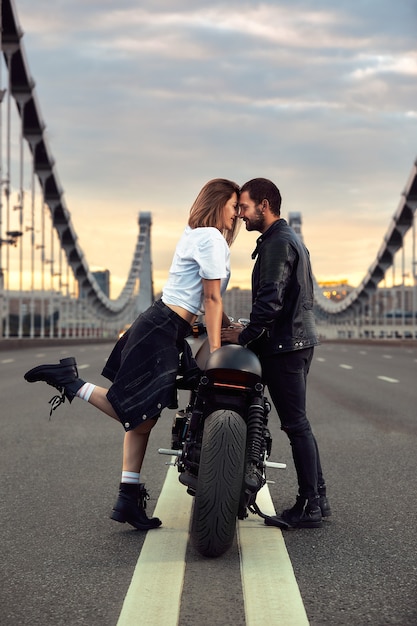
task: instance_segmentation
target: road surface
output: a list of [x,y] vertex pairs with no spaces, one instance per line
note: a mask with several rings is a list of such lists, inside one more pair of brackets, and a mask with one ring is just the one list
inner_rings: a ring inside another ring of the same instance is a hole
[[[100,373],[111,345],[36,347],[0,351],[1,445],[1,498],[0,623],[5,626],[108,626],[142,624],[141,611],[147,616],[146,624],[212,625],[250,625],[264,623],[262,615],[269,615],[267,623],[300,626],[388,625],[413,626],[417,623],[416,547],[417,494],[417,349],[415,345],[405,346],[326,343],[316,349],[309,381],[308,409],[320,448],[334,514],[321,528],[286,532],[264,526],[260,518],[253,516],[241,523],[233,548],[220,559],[202,559],[187,542],[191,501],[165,463],[170,459],[157,454],[158,447],[169,447],[172,411],[166,410],[152,434],[142,476],[151,493],[149,514],[157,507],[166,513],[162,528],[145,534],[108,519],[119,485],[123,428],[79,399],[61,406],[50,418],[48,401],[55,392],[44,383],[28,384],[23,379],[24,372],[35,365],[72,355],[76,356],[82,378],[105,386]],[[294,503],[296,483],[288,440],[279,428],[275,411],[269,416],[273,440],[272,459],[287,463],[287,470],[269,470],[268,496],[278,512]],[[161,622],[148,599],[157,599],[158,610],[168,610],[169,620]],[[151,578],[139,579],[142,572],[152,571]]]

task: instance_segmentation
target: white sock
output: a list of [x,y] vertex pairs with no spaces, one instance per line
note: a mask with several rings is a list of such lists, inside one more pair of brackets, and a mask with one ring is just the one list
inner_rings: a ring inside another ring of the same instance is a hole
[[91,383],[87,382],[77,391],[76,396],[77,396],[84,400],[88,402],[94,389],[97,386]]
[[139,484],[140,480],[140,473],[127,471],[122,471],[122,474],[121,483],[138,484]]

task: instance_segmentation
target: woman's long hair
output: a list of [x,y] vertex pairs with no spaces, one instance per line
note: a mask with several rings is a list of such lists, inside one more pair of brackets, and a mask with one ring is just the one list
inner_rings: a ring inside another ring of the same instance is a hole
[[239,201],[240,188],[235,182],[225,179],[218,178],[211,180],[205,184],[199,193],[190,210],[188,224],[191,228],[204,227],[215,227],[221,232],[230,246],[236,237],[239,229],[241,220],[236,218],[234,221],[233,229],[229,231],[224,228],[224,207],[235,192]]

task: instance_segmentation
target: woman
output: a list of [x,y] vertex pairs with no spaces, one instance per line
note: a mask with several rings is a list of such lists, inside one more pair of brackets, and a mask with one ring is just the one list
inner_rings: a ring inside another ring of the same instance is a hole
[[27,372],[24,378],[29,382],[44,381],[58,389],[63,395],[57,402],[78,397],[88,402],[112,418],[121,422],[125,429],[122,474],[118,497],[110,518],[123,523],[127,522],[141,531],[156,528],[162,524],[158,518],[148,518],[144,509],[148,495],[140,479],[140,473],[150,433],[159,418],[163,408],[176,406],[176,381],[181,353],[187,354],[189,349],[185,339],[199,314],[204,313],[211,353],[220,347],[223,314],[222,297],[230,276],[230,255],[229,248],[237,233],[239,222],[237,218],[239,188],[234,182],[223,179],[212,179],[202,188],[191,208],[187,226],[177,246],[162,297],[137,318],[131,327],[116,344],[102,372],[113,384],[108,389],[86,382],[79,378],[75,359],[71,357],[61,360],[59,364],[38,366]]

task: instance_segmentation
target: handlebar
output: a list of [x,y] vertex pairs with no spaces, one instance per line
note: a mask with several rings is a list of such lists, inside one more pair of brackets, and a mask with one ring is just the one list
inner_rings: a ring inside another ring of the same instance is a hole
[[[200,336],[204,334],[206,334],[206,325],[201,322],[195,322],[193,325],[192,330],[192,334],[194,338],[198,338]],[[248,325],[251,321],[247,318],[238,318],[237,323],[244,327]],[[233,327],[234,318],[230,317],[228,322],[232,323],[230,327]]]

